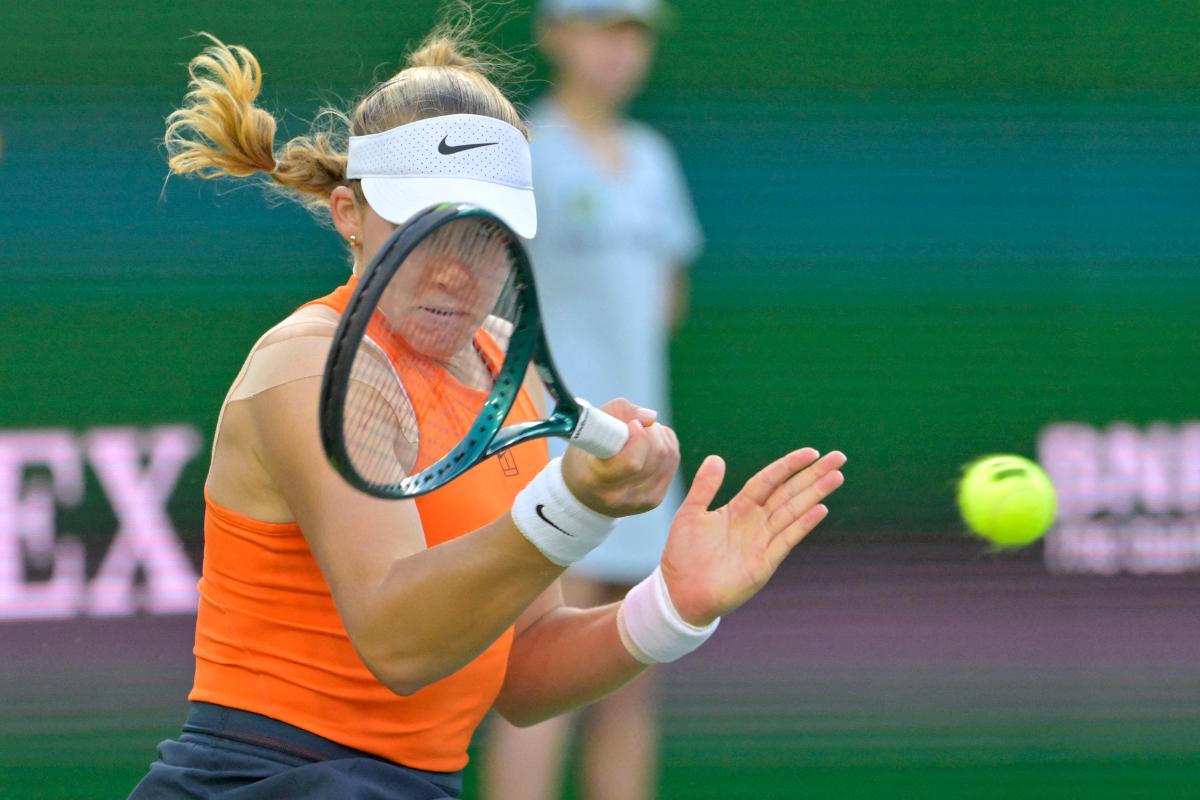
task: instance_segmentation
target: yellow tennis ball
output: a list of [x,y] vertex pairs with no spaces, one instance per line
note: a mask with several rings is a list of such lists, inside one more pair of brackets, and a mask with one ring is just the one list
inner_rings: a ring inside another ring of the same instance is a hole
[[1019,547],[1030,543],[1041,537],[1054,522],[1057,508],[1056,495],[1053,485],[1039,465],[1025,458],[1014,455],[993,455],[981,458],[967,465],[958,487],[958,504],[964,520],[972,531],[1001,547]]

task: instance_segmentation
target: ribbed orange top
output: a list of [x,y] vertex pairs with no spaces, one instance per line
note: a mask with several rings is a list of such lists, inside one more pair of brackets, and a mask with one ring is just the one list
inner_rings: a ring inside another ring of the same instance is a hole
[[[195,648],[196,676],[189,700],[210,702],[258,713],[299,727],[334,741],[418,769],[447,772],[465,767],[470,738],[496,697],[503,680],[512,639],[511,628],[479,656],[457,672],[405,698],[392,693],[371,674],[355,652],[333,602],[329,588],[297,524],[260,522],[217,505],[206,493],[205,543]],[[508,511],[517,492],[548,462],[544,440],[522,444],[473,468],[448,485],[415,500],[429,547],[483,527]],[[427,433],[439,431],[457,441],[466,428],[459,420],[439,418],[453,416],[450,402],[422,402],[421,392],[439,391],[439,401],[454,400],[443,393],[476,393],[446,376],[434,384],[434,373],[423,367],[419,376],[401,367],[401,379],[416,408],[421,436],[418,464],[422,466],[448,449],[447,442]],[[537,411],[526,391],[521,391],[507,423],[538,418]],[[317,302],[343,311],[353,289],[354,280]],[[494,342],[482,333],[476,343],[491,362],[498,365],[502,356]],[[390,343],[380,342],[373,327],[371,337],[391,353]]]

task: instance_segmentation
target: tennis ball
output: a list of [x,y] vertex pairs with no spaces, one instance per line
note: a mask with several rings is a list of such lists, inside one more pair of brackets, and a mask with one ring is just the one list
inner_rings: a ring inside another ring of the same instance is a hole
[[1055,490],[1047,475],[1036,463],[1017,455],[993,455],[983,457],[967,465],[958,486],[958,504],[964,520],[971,530],[1000,547],[1019,547],[1030,543],[1041,537],[1054,521],[1057,507]]

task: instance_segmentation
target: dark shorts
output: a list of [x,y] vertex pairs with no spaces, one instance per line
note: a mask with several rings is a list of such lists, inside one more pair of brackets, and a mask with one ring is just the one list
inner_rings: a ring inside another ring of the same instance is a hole
[[410,769],[372,755],[345,747],[296,727],[257,714],[206,703],[192,703],[180,738],[163,741],[158,747],[158,758],[130,796],[130,800],[197,798],[228,800],[332,799],[341,800],[429,800],[460,797],[463,772],[439,773]]

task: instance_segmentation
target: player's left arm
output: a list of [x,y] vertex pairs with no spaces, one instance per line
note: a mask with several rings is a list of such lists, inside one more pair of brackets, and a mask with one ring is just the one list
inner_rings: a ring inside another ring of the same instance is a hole
[[616,621],[617,603],[586,609],[567,607],[564,602],[560,582],[556,581],[526,610],[517,623],[504,684],[494,706],[510,722],[519,726],[531,725],[596,700],[630,681],[648,667],[632,656],[622,643]]
[[[828,514],[823,500],[841,485],[844,456],[837,450],[819,458],[816,451],[805,447],[776,460],[750,479],[729,504],[714,510],[708,510],[724,478],[724,464],[719,457],[709,456],[697,472],[690,491],[673,520],[660,567],[670,601],[682,621],[699,630],[742,605],[764,587],[789,552]],[[620,687],[647,667],[629,651],[616,621],[621,602],[586,610],[564,607],[561,590],[556,581],[522,615],[517,624],[505,681],[495,705],[499,712],[515,725],[529,725],[592,701]]]

